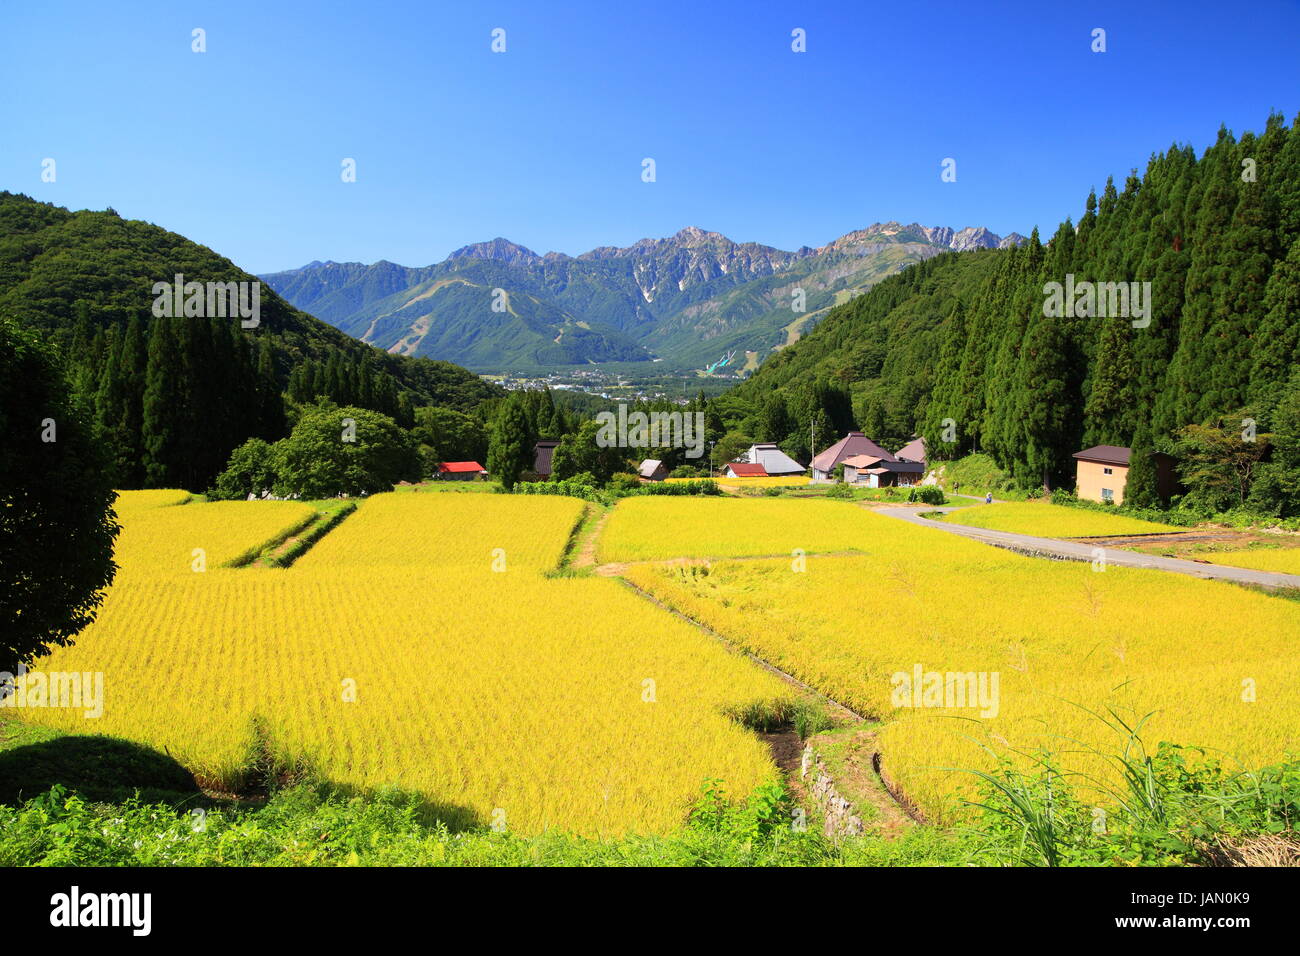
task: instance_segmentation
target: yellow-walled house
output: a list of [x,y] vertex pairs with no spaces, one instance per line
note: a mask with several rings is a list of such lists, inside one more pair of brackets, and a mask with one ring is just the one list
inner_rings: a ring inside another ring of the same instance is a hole
[[[1073,454],[1076,461],[1076,495],[1081,499],[1102,502],[1110,502],[1117,506],[1122,505],[1130,465],[1131,448],[1119,446],[1098,445]],[[1154,453],[1157,490],[1162,497],[1166,497],[1173,491],[1175,483],[1172,458],[1162,453]]]

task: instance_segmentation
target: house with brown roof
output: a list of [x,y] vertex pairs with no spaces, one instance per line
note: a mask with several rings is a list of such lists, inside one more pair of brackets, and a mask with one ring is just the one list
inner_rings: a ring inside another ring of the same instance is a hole
[[[1073,454],[1076,464],[1076,495],[1081,499],[1102,502],[1111,502],[1117,506],[1123,503],[1131,459],[1131,449],[1123,446],[1098,445]],[[1165,453],[1153,452],[1157,491],[1162,498],[1166,498],[1174,491],[1176,484],[1173,458]]]
[[549,439],[539,439],[534,445],[534,463],[532,471],[542,480],[547,480],[553,471],[552,461],[555,448],[559,445],[560,441]]
[[836,466],[848,458],[863,455],[885,462],[896,462],[898,458],[869,439],[861,431],[851,431],[837,443],[814,457],[812,464],[814,481],[824,481],[833,480],[833,474]]
[[905,461],[898,459],[887,461],[871,455],[855,455],[843,460],[845,482],[873,488],[894,486],[909,487],[918,483],[926,467],[919,462]]
[[919,437],[907,444],[896,453],[896,457],[901,460],[914,462],[918,462],[923,465],[927,465],[925,438]]
[[668,477],[669,471],[662,461],[658,460],[647,459],[642,461],[638,469],[638,475],[642,481],[662,481]]
[[727,464],[725,474],[728,478],[736,478],[769,477],[768,473],[762,464],[743,462],[732,462]]

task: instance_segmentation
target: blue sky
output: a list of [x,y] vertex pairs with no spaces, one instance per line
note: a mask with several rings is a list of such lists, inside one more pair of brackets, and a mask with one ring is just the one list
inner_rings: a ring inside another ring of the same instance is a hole
[[[1066,214],[1077,217],[1087,192],[1177,141],[1204,149],[1222,122],[1235,131],[1261,129],[1270,109],[1300,112],[1300,3],[1058,3],[670,2],[638,3],[173,3],[6,3],[0,18],[0,187],[76,209],[113,207],[208,245],[250,271],[273,271],[323,259],[429,264],[467,243],[502,235],[536,250],[576,253],[696,226],[784,248],[820,244],[878,220],[1049,233]],[[1107,30],[1107,53],[1091,53],[1091,30]],[[342,159],[356,159],[357,182],[340,181]],[[807,53],[791,52],[792,29],[806,30]],[[194,27],[206,30],[207,53],[190,51]],[[940,182],[945,157],[957,160],[957,182]],[[491,52],[491,30],[506,30],[506,53]],[[640,180],[644,157],[657,161],[657,182]],[[56,182],[41,182],[41,162],[56,160]]]

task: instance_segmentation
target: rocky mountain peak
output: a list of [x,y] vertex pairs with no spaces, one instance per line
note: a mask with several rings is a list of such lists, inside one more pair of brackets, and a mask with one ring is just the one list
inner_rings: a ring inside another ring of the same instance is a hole
[[501,237],[498,237],[489,241],[476,243],[459,248],[449,255],[448,259],[472,258],[496,260],[512,265],[531,264],[540,261],[541,257],[531,250]]

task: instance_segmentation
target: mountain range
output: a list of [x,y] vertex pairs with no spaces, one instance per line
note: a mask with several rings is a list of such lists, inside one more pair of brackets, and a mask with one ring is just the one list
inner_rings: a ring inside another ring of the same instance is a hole
[[1002,238],[982,227],[954,229],[887,222],[849,233],[824,246],[787,251],[755,243],[738,243],[720,234],[691,226],[666,239],[643,239],[627,247],[600,247],[575,257],[551,251],[543,255],[503,238],[462,246],[437,265],[410,268],[385,261],[370,264],[315,261],[298,269],[259,276],[286,300],[355,337],[395,354],[441,359],[480,371],[526,371],[593,363],[662,362],[668,368],[701,368],[732,352],[727,371],[750,367],[809,332],[829,309],[860,294],[885,277],[944,252],[1008,247],[1024,241],[1017,233]]

